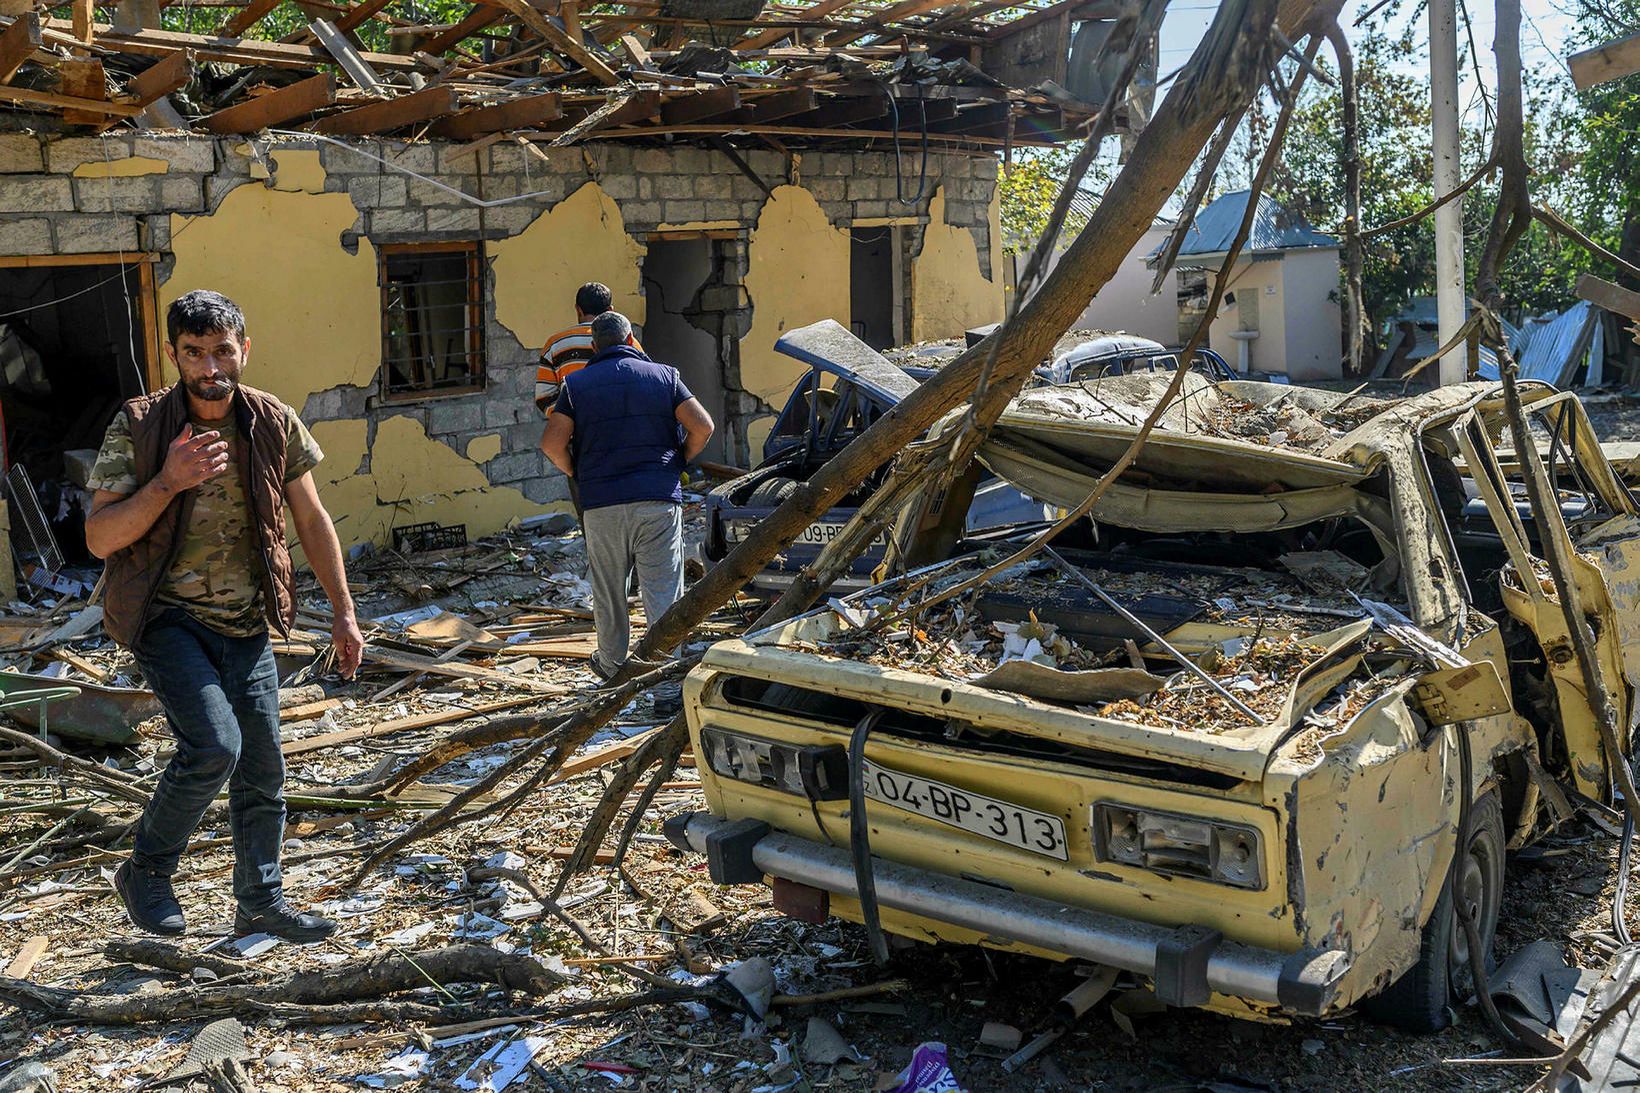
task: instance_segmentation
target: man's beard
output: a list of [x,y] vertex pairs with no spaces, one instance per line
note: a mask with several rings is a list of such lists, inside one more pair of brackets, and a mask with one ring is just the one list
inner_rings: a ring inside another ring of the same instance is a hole
[[224,376],[214,380],[198,379],[188,381],[186,385],[189,392],[200,399],[208,401],[219,401],[231,397],[237,386],[237,380]]

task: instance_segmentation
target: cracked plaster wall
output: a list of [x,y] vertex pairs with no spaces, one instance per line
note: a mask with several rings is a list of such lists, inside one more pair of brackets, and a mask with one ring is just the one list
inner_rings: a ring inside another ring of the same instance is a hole
[[[243,139],[122,134],[60,139],[5,133],[0,136],[0,255],[157,252],[160,307],[191,288],[213,286],[246,308],[253,351],[249,380],[295,405],[328,453],[319,481],[346,542],[384,541],[395,523],[464,522],[476,537],[524,515],[566,506],[567,489],[536,448],[542,426],[532,398],[536,355],[545,336],[571,321],[572,290],[586,279],[604,280],[635,321],[644,316],[640,273],[646,238],[654,231],[728,231],[701,325],[719,336],[736,458],[749,459],[761,442],[755,416],[781,404],[799,369],[770,350],[780,331],[826,316],[847,320],[848,228],[854,224],[901,223],[910,256],[911,333],[939,338],[1000,316],[1001,282],[994,268],[996,160],[986,157],[931,154],[925,199],[910,207],[896,201],[893,159],[877,152],[743,153],[774,197],[715,150],[597,145],[532,153],[506,142],[472,153],[457,146],[362,140],[344,147],[320,142],[254,147]],[[377,252],[384,243],[484,240],[486,388],[477,394],[389,402],[379,393],[380,323]],[[489,199],[530,195],[512,204],[479,209],[450,189]]]

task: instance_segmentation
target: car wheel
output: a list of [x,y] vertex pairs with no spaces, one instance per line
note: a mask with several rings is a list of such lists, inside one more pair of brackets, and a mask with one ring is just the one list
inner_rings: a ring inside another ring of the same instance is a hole
[[1452,1022],[1451,1006],[1471,996],[1474,988],[1466,933],[1454,915],[1453,896],[1463,899],[1476,923],[1489,969],[1502,898],[1506,841],[1501,804],[1496,792],[1489,792],[1474,802],[1468,851],[1442,895],[1422,933],[1418,963],[1388,988],[1361,1003],[1362,1012],[1373,1022],[1424,1034],[1441,1030]]
[[761,483],[754,489],[748,499],[747,504],[753,506],[775,506],[787,499],[801,484],[795,479],[775,477]]

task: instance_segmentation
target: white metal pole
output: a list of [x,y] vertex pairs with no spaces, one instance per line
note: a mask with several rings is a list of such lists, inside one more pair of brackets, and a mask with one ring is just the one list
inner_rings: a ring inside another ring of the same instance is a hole
[[[1436,199],[1456,189],[1461,181],[1457,56],[1456,0],[1430,0],[1429,10],[1434,190]],[[1439,344],[1443,344],[1459,330],[1466,318],[1462,221],[1462,197],[1458,197],[1435,212],[1436,279]],[[1439,363],[1439,382],[1444,385],[1465,380],[1467,354],[1461,345],[1447,354]]]

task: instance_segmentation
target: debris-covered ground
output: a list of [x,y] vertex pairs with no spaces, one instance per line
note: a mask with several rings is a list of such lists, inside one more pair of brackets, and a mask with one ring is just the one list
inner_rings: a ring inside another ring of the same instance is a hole
[[[1472,1009],[1439,1036],[1408,1037],[1353,1018],[1264,1026],[1191,1011],[1158,1012],[1135,990],[1104,1001],[1047,1052],[1013,1074],[1000,1066],[1015,1044],[1051,1027],[1051,1002],[1078,982],[1071,968],[972,949],[912,947],[877,968],[858,928],[834,920],[814,926],[773,913],[762,888],[721,889],[659,834],[662,816],[700,806],[699,781],[687,763],[659,788],[618,871],[608,848],[553,901],[563,863],[621,762],[660,725],[647,697],[634,701],[518,809],[415,842],[349,886],[362,856],[530,743],[500,744],[461,756],[392,798],[360,790],[479,720],[556,709],[597,684],[585,663],[592,646],[582,541],[556,520],[459,549],[355,558],[350,571],[371,645],[359,680],[342,684],[315,657],[329,628],[322,597],[310,586],[297,633],[281,646],[291,809],[285,857],[287,892],[341,921],[339,934],[312,948],[231,937],[230,850],[225,813],[208,814],[177,879],[191,930],[173,944],[149,944],[126,923],[106,879],[123,854],[122,834],[171,745],[160,717],[147,716],[130,745],[105,746],[53,733],[50,742],[79,761],[60,771],[24,745],[30,730],[14,724],[0,754],[0,999],[14,1003],[0,1019],[0,1084],[31,1062],[49,1067],[62,1090],[132,1089],[185,1070],[191,1046],[228,999],[243,1031],[219,1027],[249,1078],[194,1078],[195,1087],[277,1090],[428,1089],[516,1088],[768,1091],[890,1089],[920,1043],[942,1041],[963,1089],[1518,1089],[1539,1072],[1450,1061],[1500,1056],[1504,1049]],[[1580,822],[1511,863],[1498,951],[1550,937],[1583,967],[1603,967],[1615,947],[1607,916],[1615,865],[1615,830]],[[131,661],[105,640],[77,598],[0,618],[11,668],[60,675],[66,683],[140,684]],[[968,676],[995,666],[1010,640],[1080,665],[1083,652],[1028,627],[955,627],[954,645],[935,651],[943,669]],[[1310,646],[1276,635],[1230,651],[1213,673],[1223,680],[1287,677]],[[1229,621],[1255,598],[1267,613],[1326,600],[1315,589],[1267,574],[1215,609]],[[754,609],[738,603],[696,635],[702,641],[739,631]],[[871,657],[914,657],[926,631],[860,650]],[[150,1018],[127,1026],[75,1018],[84,1006]],[[1319,634],[1341,621],[1321,613],[1283,628]],[[446,987],[451,967],[478,968],[475,984]]]

